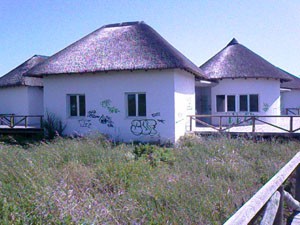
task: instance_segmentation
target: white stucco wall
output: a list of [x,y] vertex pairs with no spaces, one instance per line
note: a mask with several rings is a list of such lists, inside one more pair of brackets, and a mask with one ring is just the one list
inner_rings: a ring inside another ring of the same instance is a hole
[[[74,133],[85,134],[95,130],[108,135],[113,139],[119,141],[160,141],[164,142],[168,141],[175,142],[175,114],[174,101],[175,97],[174,90],[174,79],[179,80],[188,72],[175,72],[178,70],[164,70],[162,71],[152,71],[114,72],[93,74],[48,76],[44,77],[44,107],[46,111],[53,113],[62,119],[63,123],[67,124],[65,134],[69,135]],[[146,98],[147,108],[146,117],[127,117],[126,93],[133,93],[131,92],[146,93]],[[86,117],[69,117],[68,113],[67,98],[67,94],[84,94],[86,101]],[[111,119],[113,126],[109,126],[100,122],[100,116],[107,116]],[[110,113],[107,107],[103,107],[103,101],[109,101],[110,107],[117,109],[118,113]],[[179,84],[176,86],[178,94],[184,89]],[[90,117],[88,111],[94,111],[95,118]],[[193,86],[191,81],[190,81],[189,87]],[[194,85],[192,89],[194,92]]]
[[[212,114],[221,115],[249,115],[250,113],[243,112],[239,112],[239,95],[258,94],[259,112],[254,112],[250,114],[261,115],[280,115],[280,81],[272,79],[251,79],[227,79],[219,80],[219,84],[213,87],[212,88]],[[236,95],[236,104],[237,112],[217,112],[216,107],[216,95]]]
[[43,115],[44,113],[43,95],[43,88],[41,87],[28,87],[28,102],[29,110],[28,108],[29,115]]
[[283,113],[285,113],[285,109],[288,108],[300,108],[300,90],[292,90],[290,91],[286,91],[281,93],[281,106],[283,110]]
[[[190,120],[186,117],[189,115],[195,115],[195,78],[192,74],[177,70],[174,79],[175,95],[175,140],[176,140],[185,134],[186,131],[190,129]],[[195,122],[193,119],[192,124],[193,122],[192,126],[195,126]]]
[[24,115],[28,115],[29,113],[28,108],[29,110],[28,97],[28,87],[21,86],[23,87],[14,87],[0,88],[0,114],[9,114]]

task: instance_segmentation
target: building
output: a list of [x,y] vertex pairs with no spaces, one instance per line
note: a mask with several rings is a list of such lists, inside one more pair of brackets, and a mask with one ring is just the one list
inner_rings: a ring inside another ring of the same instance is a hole
[[0,114],[32,115],[43,115],[44,111],[43,104],[43,83],[41,78],[28,77],[24,76],[28,70],[41,63],[48,58],[45,56],[35,55],[23,63],[0,78],[0,99],[1,105],[0,110]]
[[291,80],[292,81],[282,83],[281,86],[281,104],[282,114],[295,115],[300,115],[300,78],[286,72],[290,78]]
[[28,72],[28,76],[43,78],[44,88],[44,111],[53,113],[66,124],[65,134],[85,134],[89,132],[98,131],[105,134],[118,141],[146,141],[175,142],[181,136],[185,134],[188,125],[187,115],[195,114],[195,76],[199,79],[207,79],[202,70],[195,65],[170,44],[148,25],[142,22],[125,23],[106,25],[86,36],[50,57],[43,63],[38,65]]
[[[234,38],[227,46],[202,65],[200,67],[205,73],[214,83],[206,87],[196,83],[196,96],[197,100],[196,109],[198,113],[202,114],[225,115],[280,115],[281,111],[280,106],[280,84],[291,79],[287,74],[241,44]],[[203,108],[203,105],[208,105],[208,108]],[[227,123],[231,123],[231,118],[229,118]]]

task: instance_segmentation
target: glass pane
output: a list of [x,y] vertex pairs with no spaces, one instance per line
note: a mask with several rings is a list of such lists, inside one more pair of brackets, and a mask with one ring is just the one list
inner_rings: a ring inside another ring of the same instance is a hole
[[250,112],[256,112],[260,111],[258,109],[258,95],[250,95]]
[[218,95],[216,96],[217,106],[217,112],[225,112],[225,95]]
[[233,111],[234,113],[235,109],[235,97],[234,95],[231,95],[227,96],[227,111]]
[[146,116],[146,94],[138,94],[138,116]]
[[84,95],[80,95],[79,98],[79,115],[81,116],[85,116],[86,112],[85,107],[85,97]]
[[136,95],[134,94],[128,94],[127,98],[129,99],[127,99],[128,103],[128,116],[136,116]]
[[76,96],[70,96],[70,116],[77,116],[77,101]]
[[246,95],[240,95],[240,111],[246,111],[247,113],[248,109],[248,96]]

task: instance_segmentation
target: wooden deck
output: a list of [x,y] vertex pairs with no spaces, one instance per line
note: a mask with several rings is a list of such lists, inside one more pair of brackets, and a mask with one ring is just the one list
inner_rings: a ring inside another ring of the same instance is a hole
[[[256,115],[248,116],[228,116],[206,115],[195,115],[190,117],[190,124],[191,124],[189,132],[191,132],[202,135],[223,133],[224,134],[235,135],[244,136],[242,135],[261,136],[275,136],[296,137],[300,137],[300,116],[293,116],[289,115],[279,116],[260,116]],[[203,118],[209,118],[210,122],[204,122]],[[197,126],[193,126],[193,120],[197,121],[196,122]]]
[[39,115],[34,115],[30,116],[26,115],[3,114],[1,115],[0,116],[0,134],[35,134],[42,133],[43,131],[42,124],[43,120],[43,116]]

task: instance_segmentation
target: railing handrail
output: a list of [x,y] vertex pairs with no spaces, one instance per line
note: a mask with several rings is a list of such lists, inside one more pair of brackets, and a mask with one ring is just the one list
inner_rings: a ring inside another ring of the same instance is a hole
[[258,117],[273,118],[277,118],[275,117],[279,118],[292,117],[300,117],[300,115],[189,115],[187,117],[209,118],[217,117],[215,118],[222,117],[226,118],[230,117],[234,117],[239,118],[244,117],[242,118],[249,117]]
[[[24,115],[6,114],[0,114],[0,122],[3,123],[8,126],[8,127],[12,129],[16,127],[18,125],[22,124],[23,121],[25,128],[28,128],[28,119],[35,118],[39,118],[39,126],[38,126],[41,130],[43,123],[43,115]],[[5,120],[7,121],[4,121]]]
[[[300,162],[300,152],[298,152],[290,161],[271,178],[255,195],[251,198],[232,216],[223,224],[226,225],[233,225],[240,224],[238,225],[248,224],[257,214],[268,201],[271,197],[298,166]],[[295,190],[298,191],[300,190]]]

